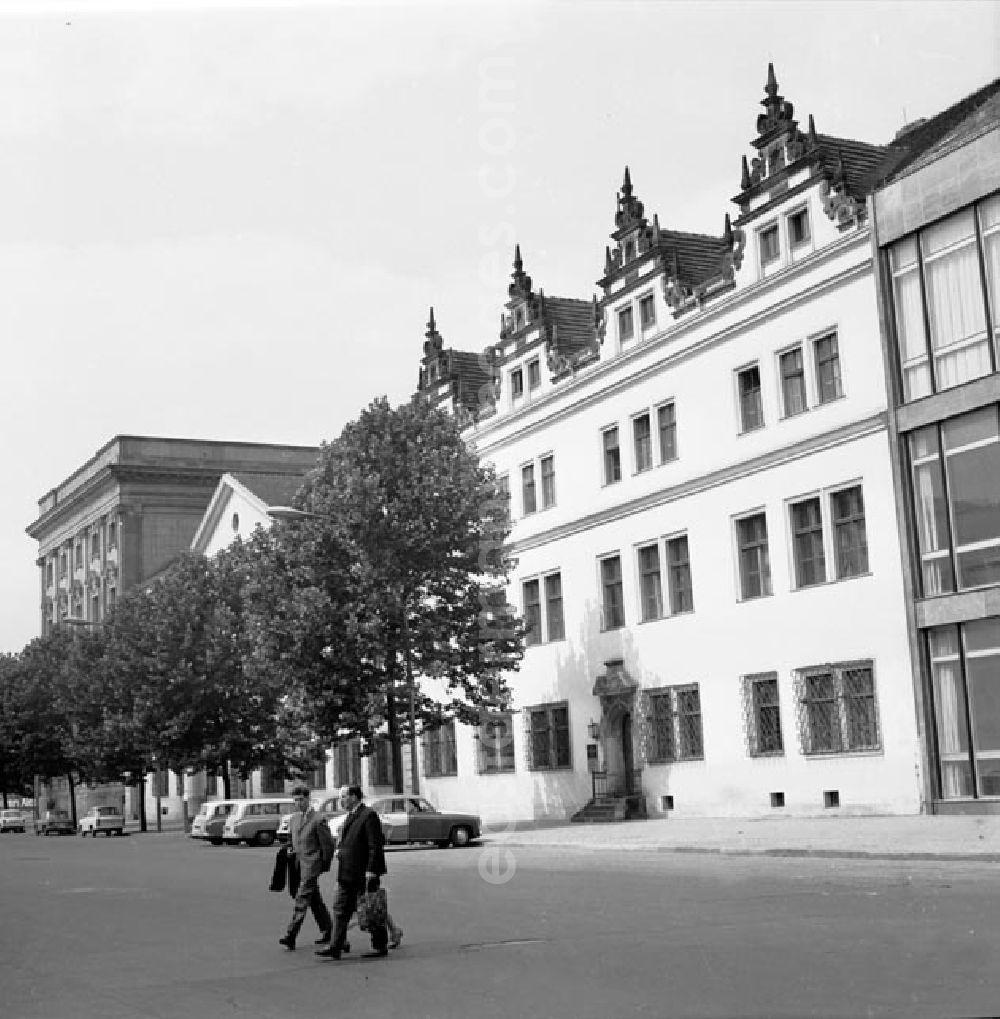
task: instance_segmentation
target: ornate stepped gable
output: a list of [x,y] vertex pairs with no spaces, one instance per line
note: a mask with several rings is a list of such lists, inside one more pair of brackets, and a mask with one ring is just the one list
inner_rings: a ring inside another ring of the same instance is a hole
[[596,302],[578,299],[546,296],[543,290],[534,293],[531,277],[524,272],[519,243],[515,248],[512,281],[508,288],[509,299],[501,316],[500,342],[494,349],[498,364],[535,346],[543,347],[554,382],[598,357],[600,338],[597,331]]
[[[866,214],[865,198],[876,168],[884,158],[886,149],[882,146],[817,133],[812,114],[805,134],[799,129],[793,106],[779,94],[773,64],[769,64],[764,98],[761,103],[765,110],[757,119],[757,137],[752,143],[758,154],[748,163],[745,155],[742,161],[741,190],[733,199],[741,211],[735,223],[738,227],[767,211],[788,192],[790,177],[804,169],[810,169],[808,183],[821,179],[820,193],[826,215],[842,229],[862,223]],[[751,211],[751,203],[763,195],[768,196],[769,201]]]
[[[644,213],[644,205],[634,194],[629,169],[626,165],[622,187],[617,196],[616,229],[611,235],[614,245],[605,248],[605,275],[597,282],[605,294],[596,310],[602,321],[598,336],[603,340],[604,331],[603,318],[606,307],[620,298],[630,285],[657,272],[661,273],[665,299],[675,314],[701,303],[709,295],[731,289],[735,270],[741,263],[745,240],[743,230],[733,229],[727,214],[722,237],[661,228],[657,214],[650,223]],[[625,290],[614,286],[624,279]]]
[[[419,374],[418,389],[437,402],[451,400],[453,412],[465,422],[470,423],[484,413],[492,413],[494,400],[493,373],[489,368],[491,362],[489,353],[481,354],[444,347],[442,338],[437,329],[433,307],[431,307],[425,335],[424,351]],[[442,392],[441,385],[446,383],[447,389]]]

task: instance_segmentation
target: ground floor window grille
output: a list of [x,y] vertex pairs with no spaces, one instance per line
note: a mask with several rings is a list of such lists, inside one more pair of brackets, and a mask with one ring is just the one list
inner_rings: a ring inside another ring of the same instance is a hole
[[457,776],[457,762],[454,719],[425,730],[422,738],[423,742],[424,766],[425,773],[428,777]]
[[205,791],[207,797],[218,796],[218,776],[214,773],[210,772],[206,774],[206,786]]
[[525,715],[528,730],[526,744],[528,755],[528,767],[532,770],[548,770],[572,767],[570,744],[568,714],[568,705],[564,702],[560,704],[540,705],[526,710]]
[[749,756],[781,755],[784,750],[781,726],[777,672],[744,675],[742,690],[744,725]]
[[512,715],[508,714],[493,714],[485,718],[477,733],[478,749],[479,774],[491,774],[515,771],[515,757]]
[[881,739],[875,690],[873,666],[869,660],[812,667],[800,670],[795,677],[800,741],[803,754],[810,755],[881,750]]
[[333,754],[334,764],[334,782],[336,786],[353,785],[361,785],[361,770],[360,741],[355,739],[338,743],[334,748]]
[[284,782],[282,776],[281,778],[276,769],[270,766],[266,766],[262,769],[261,780],[261,794],[270,795],[280,794],[284,792]]
[[661,763],[704,758],[700,693],[697,683],[682,686],[666,687],[649,691],[648,698],[649,711],[646,717],[648,750],[650,763]]
[[373,786],[389,786],[393,785],[392,760],[392,744],[387,738],[376,738],[370,764],[371,781]]

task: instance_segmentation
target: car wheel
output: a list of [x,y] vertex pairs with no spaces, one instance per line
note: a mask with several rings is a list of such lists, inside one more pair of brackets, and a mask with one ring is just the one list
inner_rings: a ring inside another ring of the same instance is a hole
[[212,846],[219,846],[223,845],[224,840],[220,837],[213,837],[208,840]]
[[436,845],[440,848],[444,849],[449,847],[451,843],[451,839],[444,839],[436,841]]
[[467,827],[459,826],[452,829],[451,836],[451,842],[454,847],[463,847],[468,845],[471,840],[471,830]]
[[256,834],[255,841],[256,845],[266,847],[272,845],[275,840],[275,833],[268,831],[262,831]]

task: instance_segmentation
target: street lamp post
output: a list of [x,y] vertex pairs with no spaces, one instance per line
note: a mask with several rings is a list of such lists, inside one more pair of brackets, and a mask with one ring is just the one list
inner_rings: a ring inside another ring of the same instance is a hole
[[[401,598],[401,627],[404,646],[404,667],[409,696],[408,712],[409,716],[411,780],[411,790],[414,795],[419,794],[419,774],[416,738],[415,685],[412,672],[407,606],[405,598]],[[273,519],[281,521],[303,520],[307,519],[332,520],[330,516],[288,506],[268,506],[266,512]]]

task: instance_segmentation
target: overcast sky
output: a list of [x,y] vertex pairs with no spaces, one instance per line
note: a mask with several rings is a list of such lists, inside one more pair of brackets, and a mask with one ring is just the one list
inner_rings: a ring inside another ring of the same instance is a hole
[[550,294],[588,298],[596,291],[625,164],[638,194],[664,226],[719,234],[753,137],[769,60],[804,126],[811,111],[819,132],[885,143],[905,121],[933,114],[1000,74],[1000,7],[990,3],[737,3],[339,4],[0,2],[0,331],[4,353],[0,424],[4,456],[0,516],[0,650],[18,650],[39,631],[37,548],[23,530],[37,516],[37,500],[119,433],[313,445],[330,438],[379,393],[398,403],[414,389],[429,304],[447,344],[475,350],[495,341],[516,237],[535,285]]

